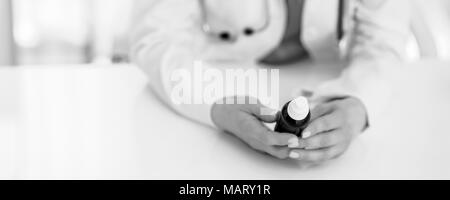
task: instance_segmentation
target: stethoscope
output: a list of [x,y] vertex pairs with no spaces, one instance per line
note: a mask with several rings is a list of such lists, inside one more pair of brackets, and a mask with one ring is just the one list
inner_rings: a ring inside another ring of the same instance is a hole
[[[224,42],[233,43],[237,41],[239,37],[243,35],[247,36],[251,36],[264,31],[269,27],[271,23],[271,19],[268,0],[265,0],[264,6],[265,18],[264,22],[262,26],[258,28],[247,27],[242,30],[242,33],[233,33],[229,31],[214,31],[208,23],[208,19],[207,8],[205,0],[199,0],[200,8],[202,19],[202,23],[201,27],[203,32],[213,38],[217,38]],[[337,33],[337,37],[338,43],[342,39],[344,34],[343,27],[344,2],[344,0],[339,0],[338,13]]]
[[202,15],[202,31],[213,38],[217,38],[223,41],[231,43],[235,43],[241,35],[250,36],[262,32],[267,29],[270,25],[271,23],[271,19],[268,0],[264,0],[264,8],[265,18],[264,22],[262,26],[257,28],[251,27],[245,27],[240,34],[238,31],[237,33],[233,33],[229,31],[224,30],[222,31],[214,31],[208,23],[207,8],[205,1],[206,0],[199,0],[200,7]]

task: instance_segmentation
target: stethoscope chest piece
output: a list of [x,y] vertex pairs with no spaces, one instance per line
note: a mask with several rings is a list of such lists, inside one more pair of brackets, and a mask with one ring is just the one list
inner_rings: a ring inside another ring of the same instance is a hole
[[251,27],[252,26],[245,27],[241,30],[213,30],[212,26],[209,24],[208,19],[209,18],[208,13],[208,8],[204,0],[199,0],[200,7],[201,13],[202,18],[201,19],[202,27],[201,28],[204,33],[209,36],[220,41],[229,43],[233,43],[237,42],[240,37],[243,36],[250,37],[258,33],[262,32],[268,28],[270,24],[270,17],[268,0],[265,0],[264,9],[265,17],[264,22],[262,26],[257,28]]

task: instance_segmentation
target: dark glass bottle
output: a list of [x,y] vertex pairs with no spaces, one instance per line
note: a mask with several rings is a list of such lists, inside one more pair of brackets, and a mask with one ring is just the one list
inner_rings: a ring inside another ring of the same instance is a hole
[[276,132],[285,133],[291,133],[297,135],[298,137],[302,137],[302,133],[308,124],[311,116],[310,111],[309,105],[307,99],[304,97],[299,97],[285,104],[282,109],[281,114],[276,124],[275,129]]

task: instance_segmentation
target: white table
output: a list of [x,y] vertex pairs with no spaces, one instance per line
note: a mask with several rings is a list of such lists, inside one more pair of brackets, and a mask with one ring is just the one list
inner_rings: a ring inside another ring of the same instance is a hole
[[[163,105],[149,90],[146,77],[133,65],[101,66],[44,66],[8,67],[0,68],[0,178],[7,179],[367,179],[398,179],[450,179],[450,62],[425,61],[408,66],[408,70],[395,80],[395,95],[383,120],[355,141],[347,153],[340,158],[319,166],[308,166],[292,161],[281,161],[253,151],[234,137],[194,123],[176,115]],[[326,68],[305,63],[303,67],[288,68],[282,69],[282,85],[309,84],[313,85],[319,81],[336,76],[337,72],[321,73]],[[322,73],[314,79],[306,75]],[[301,81],[295,74],[305,74]],[[282,93],[285,100],[290,95]]]

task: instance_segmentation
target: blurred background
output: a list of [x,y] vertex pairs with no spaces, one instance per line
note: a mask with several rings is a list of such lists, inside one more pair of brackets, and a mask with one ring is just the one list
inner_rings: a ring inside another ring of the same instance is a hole
[[127,30],[130,22],[133,0],[13,0],[0,0],[0,48],[0,65],[59,64],[102,63],[127,62]]
[[[53,64],[110,63],[128,62],[128,45],[127,34],[131,20],[133,0],[4,0],[0,0],[0,65],[30,65]],[[450,0],[412,0],[413,10],[414,15],[411,20],[411,41],[407,48],[408,52],[408,59],[414,60],[426,57],[437,57],[450,59]]]

